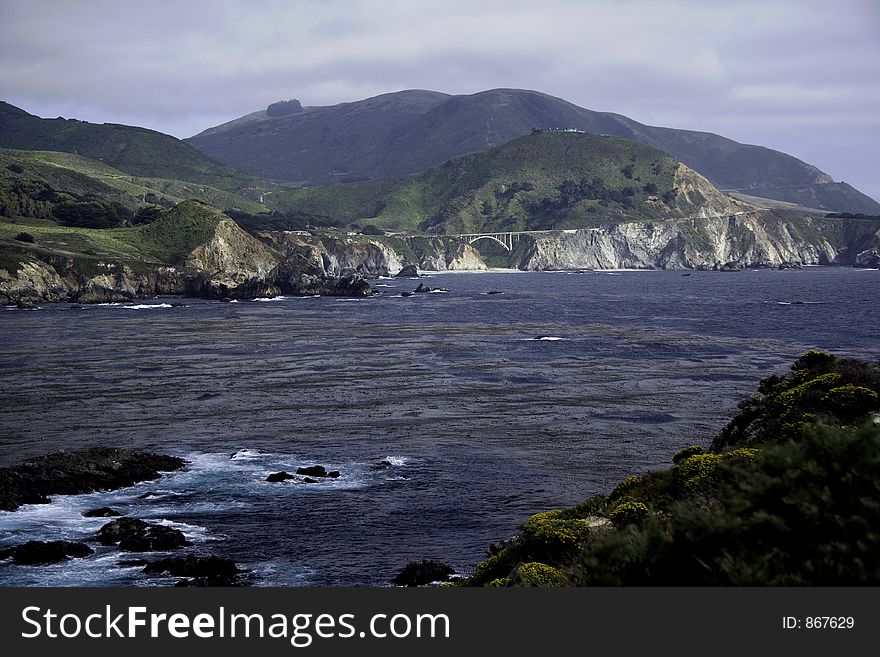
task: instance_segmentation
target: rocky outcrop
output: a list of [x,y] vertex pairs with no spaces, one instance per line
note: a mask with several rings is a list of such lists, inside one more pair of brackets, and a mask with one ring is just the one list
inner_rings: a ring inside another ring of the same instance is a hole
[[116,545],[123,551],[141,552],[163,551],[176,549],[187,545],[187,540],[181,531],[167,526],[148,523],[142,520],[131,518],[120,518],[104,525],[100,530],[96,539],[104,546]]
[[281,255],[244,231],[232,219],[224,218],[218,222],[211,239],[195,248],[185,261],[184,267],[197,272],[188,285],[188,291],[196,295],[211,298],[252,298],[260,296],[273,296],[280,293],[274,274],[282,260]]
[[239,576],[243,573],[232,560],[222,558],[214,556],[203,556],[189,555],[185,557],[174,557],[153,561],[145,565],[143,572],[149,575],[169,575],[174,577],[189,578],[181,580],[174,586],[233,586],[239,584]]
[[64,541],[52,541],[46,542],[33,540],[24,544],[0,550],[0,561],[10,559],[15,563],[21,565],[46,565],[65,561],[71,558],[80,558],[92,555],[95,551],[83,543]]
[[336,478],[340,477],[340,471],[328,471],[323,465],[312,465],[314,466],[297,467],[296,474],[312,477],[329,478]]
[[407,566],[391,581],[394,585],[407,587],[424,586],[434,582],[445,582],[450,580],[451,576],[455,574],[454,569],[448,565],[442,562],[431,560],[408,562]]
[[292,479],[295,477],[289,473],[285,471],[281,471],[276,473],[272,473],[267,476],[265,481],[272,483],[277,483]]
[[0,469],[0,510],[13,511],[22,504],[45,503],[50,502],[49,496],[55,494],[78,494],[127,487],[139,482],[156,479],[161,473],[182,469],[186,463],[182,458],[111,448],[93,448],[79,451],[51,453],[19,465]]
[[82,513],[82,516],[90,518],[97,517],[121,517],[123,514],[109,507],[101,507],[94,509],[88,510]]

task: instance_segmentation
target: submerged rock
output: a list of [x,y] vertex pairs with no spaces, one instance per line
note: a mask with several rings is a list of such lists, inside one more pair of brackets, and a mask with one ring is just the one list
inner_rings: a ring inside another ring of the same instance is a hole
[[102,490],[113,490],[130,486],[143,481],[157,479],[161,473],[182,469],[187,464],[183,459],[167,456],[121,449],[100,447],[77,451],[52,453],[15,466],[0,468],[0,510],[13,511],[23,504],[48,503],[52,494],[79,494]]
[[185,557],[175,557],[162,559],[148,563],[143,570],[144,574],[161,575],[165,574],[176,577],[191,578],[179,581],[175,586],[233,586],[237,584],[237,578],[243,571],[231,560],[214,556],[205,556],[189,555]]
[[442,582],[449,581],[455,573],[454,569],[447,564],[433,560],[410,561],[405,567],[392,581],[393,585],[410,587],[419,586],[423,586],[435,582]]
[[90,547],[82,543],[65,541],[52,541],[46,542],[33,540],[24,544],[0,550],[0,560],[11,558],[14,563],[21,565],[44,565],[56,563],[73,558],[80,558],[88,556],[95,552]]
[[81,516],[88,517],[119,517],[123,515],[123,514],[109,507],[101,507],[99,508],[93,509],[83,512]]
[[280,482],[294,478],[294,476],[284,471],[275,473],[271,473],[266,479],[267,482],[274,483]]
[[121,518],[104,525],[99,531],[97,538],[102,545],[116,545],[122,550],[136,552],[165,551],[179,548],[189,544],[181,531],[173,528],[161,525],[151,524],[139,519],[129,518]]
[[327,471],[325,467],[321,465],[315,465],[311,466],[303,467],[298,467],[295,474],[301,475],[305,475],[315,477],[327,477],[328,475]]

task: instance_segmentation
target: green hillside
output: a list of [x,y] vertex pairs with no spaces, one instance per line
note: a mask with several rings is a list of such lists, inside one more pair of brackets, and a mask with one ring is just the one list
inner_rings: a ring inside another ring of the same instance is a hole
[[373,225],[391,230],[450,233],[484,231],[535,230],[586,227],[609,221],[661,219],[695,214],[706,197],[679,195],[673,182],[679,163],[668,154],[626,139],[565,132],[547,132],[523,137],[487,151],[457,158],[417,175],[389,181],[374,181],[321,188],[290,189],[280,193],[276,201],[288,210]]
[[646,125],[619,114],[591,111],[558,98],[530,90],[493,89],[473,94],[452,96],[430,91],[408,90],[326,107],[308,107],[292,114],[259,111],[193,136],[186,141],[211,157],[269,179],[293,183],[325,185],[361,179],[385,179],[416,173],[455,157],[486,150],[529,133],[534,128],[547,130],[573,128],[594,134],[624,137],[670,153],[723,189],[738,190],[753,195],[809,205],[822,209],[877,214],[880,204],[845,183],[835,181],[817,168],[790,155],[759,146],[740,143],[716,134]]
[[[35,259],[51,264],[65,258],[89,276],[101,272],[102,263],[121,261],[131,265],[179,264],[198,246],[211,238],[217,225],[224,217],[222,213],[196,201],[186,201],[174,207],[153,223],[130,227],[103,229],[59,226],[47,222],[41,225],[0,221],[0,268],[15,272],[22,262]],[[22,234],[29,236],[29,240],[22,240]]]
[[146,178],[173,179],[208,185],[228,191],[235,191],[257,185],[258,179],[214,161],[187,144],[171,136],[143,128],[111,124],[99,125],[73,119],[44,119],[30,114],[7,103],[0,102],[0,148],[74,153],[110,166],[129,175]]
[[267,212],[266,207],[250,198],[206,185],[179,180],[136,177],[95,160],[70,153],[0,149],[0,216],[54,220],[52,209],[68,200],[99,199],[105,202],[117,203],[132,212],[147,204],[170,207],[187,199],[194,198],[223,210],[235,210],[253,213]]

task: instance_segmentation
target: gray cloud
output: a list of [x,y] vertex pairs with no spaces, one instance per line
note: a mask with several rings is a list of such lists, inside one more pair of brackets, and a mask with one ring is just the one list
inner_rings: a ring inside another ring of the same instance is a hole
[[182,137],[265,106],[276,100],[297,97],[306,105],[332,104],[411,87],[463,94],[502,86],[537,89],[592,109],[619,112],[646,123],[711,131],[745,142],[763,144],[796,155],[880,198],[880,177],[870,157],[880,149],[880,88],[876,72],[880,57],[880,2],[863,0],[793,0],[708,3],[695,0],[548,0],[542,3],[493,0],[396,1],[392,0],[313,1],[231,0],[196,2],[79,0],[5,0],[0,6],[0,90],[4,99],[36,114],[143,125]]

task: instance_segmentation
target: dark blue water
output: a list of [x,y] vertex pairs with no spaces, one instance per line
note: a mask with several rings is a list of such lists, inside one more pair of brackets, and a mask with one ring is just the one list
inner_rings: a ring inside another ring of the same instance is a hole
[[[36,538],[89,539],[104,521],[81,518],[84,509],[109,504],[131,515],[179,526],[193,541],[192,552],[230,557],[250,570],[257,585],[385,584],[411,558],[440,558],[465,571],[481,559],[488,544],[509,536],[530,513],[573,503],[607,489],[623,476],[665,464],[673,453],[689,443],[707,444],[759,379],[783,369],[810,347],[865,358],[880,358],[877,333],[880,272],[849,269],[723,273],[662,272],[442,274],[423,281],[450,292],[401,297],[416,281],[377,280],[380,297],[364,300],[301,298],[232,303],[185,300],[186,308],[170,307],[170,300],[72,310],[62,304],[31,311],[0,310],[0,466],[50,451],[100,445],[141,448],[187,457],[189,470],[118,492],[56,498],[53,503],[0,514],[0,545]],[[162,584],[116,562],[132,556],[102,547],[95,556],[49,568],[0,565],[0,585]],[[341,478],[316,484],[264,482],[268,473],[316,463],[342,471]],[[394,465],[381,471],[371,466],[386,458]]]

